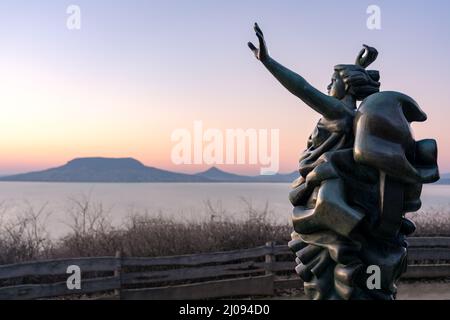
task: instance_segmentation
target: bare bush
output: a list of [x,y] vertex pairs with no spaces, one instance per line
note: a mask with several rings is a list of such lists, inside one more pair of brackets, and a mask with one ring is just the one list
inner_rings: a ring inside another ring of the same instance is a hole
[[5,219],[5,208],[3,203],[2,210],[3,213],[0,222],[0,262],[1,264],[39,259],[51,256],[52,246],[53,245],[46,227],[46,223],[51,213],[46,209],[47,204],[42,205],[36,210],[30,203],[26,202],[23,210],[12,219]]
[[69,217],[66,225],[70,228],[71,232],[60,240],[54,250],[53,254],[57,256],[69,257],[78,256],[96,256],[110,253],[115,251],[118,246],[119,238],[116,231],[113,227],[109,208],[105,208],[102,203],[92,201],[91,194],[82,194],[77,197],[69,198],[69,204],[68,213]]
[[[71,231],[59,240],[51,241],[45,228],[45,222],[49,214],[45,205],[36,210],[28,204],[25,210],[13,220],[2,219],[0,214],[0,264],[47,258],[102,256],[113,256],[118,249],[126,256],[143,256],[150,257],[234,250],[264,245],[267,241],[274,241],[280,244],[286,244],[290,239],[291,225],[276,223],[270,219],[274,216],[268,203],[254,205],[250,199],[241,199],[243,207],[240,219],[232,219],[219,201],[215,203],[209,200],[204,202],[205,209],[210,218],[197,222],[179,219],[175,220],[164,217],[163,212],[156,216],[147,212],[130,211],[119,227],[113,227],[108,209],[101,204],[93,202],[89,195],[83,195],[69,200],[69,218],[67,223]],[[414,236],[450,236],[450,215],[446,209],[436,209],[408,215],[417,225],[417,230]],[[0,203],[0,213],[5,210],[5,206]]]
[[417,229],[413,236],[450,236],[450,213],[447,208],[441,207],[434,207],[436,208],[431,208],[426,211],[420,211],[416,213],[409,214],[408,217],[410,219],[416,224]]

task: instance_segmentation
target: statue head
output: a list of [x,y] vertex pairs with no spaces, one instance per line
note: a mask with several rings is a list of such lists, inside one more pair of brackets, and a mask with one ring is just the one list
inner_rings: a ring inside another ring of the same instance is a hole
[[364,45],[364,49],[359,54],[356,60],[356,63],[352,65],[341,64],[334,67],[334,71],[330,85],[328,87],[328,91],[329,95],[341,100],[347,95],[351,95],[357,100],[363,100],[370,95],[379,91],[380,85],[379,81],[380,77],[379,72],[374,70],[365,70],[369,65],[376,60],[378,54],[377,49]]

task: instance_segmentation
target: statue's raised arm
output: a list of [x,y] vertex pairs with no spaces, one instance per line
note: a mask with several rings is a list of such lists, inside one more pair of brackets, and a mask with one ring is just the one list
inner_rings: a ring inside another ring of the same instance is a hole
[[254,29],[259,40],[259,48],[256,48],[250,41],[248,45],[255,55],[285,88],[298,97],[313,109],[328,119],[335,119],[340,118],[345,114],[351,113],[353,111],[343,105],[345,104],[335,97],[324,94],[315,88],[310,84],[301,76],[285,67],[269,56],[263,33],[257,23],[254,24]]

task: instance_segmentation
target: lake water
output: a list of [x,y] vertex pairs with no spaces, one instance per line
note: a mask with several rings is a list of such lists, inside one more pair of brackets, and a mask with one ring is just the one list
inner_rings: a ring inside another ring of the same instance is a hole
[[[74,205],[73,199],[79,200],[85,197],[89,197],[93,205],[102,205],[109,215],[115,225],[120,224],[126,216],[133,212],[145,213],[156,216],[160,215],[178,220],[196,220],[211,219],[211,211],[206,208],[208,200],[221,216],[236,219],[245,218],[247,214],[248,202],[256,209],[264,209],[265,205],[269,204],[269,218],[277,222],[283,223],[289,221],[292,208],[288,198],[290,184],[272,183],[219,183],[215,184],[191,183],[154,183],[132,184],[74,183],[38,183],[16,182],[0,182],[0,214],[7,219],[24,212],[31,207],[36,211],[45,206],[44,212],[49,215],[46,221],[46,226],[53,236],[60,236],[69,230],[67,225],[70,219],[68,213]],[[422,210],[432,207],[447,207],[450,203],[450,185],[425,185],[422,195],[423,205]]]

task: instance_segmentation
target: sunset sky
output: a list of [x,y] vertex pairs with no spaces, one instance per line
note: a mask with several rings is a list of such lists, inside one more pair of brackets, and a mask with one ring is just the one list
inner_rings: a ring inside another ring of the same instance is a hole
[[[450,27],[450,1],[420,1],[303,0],[283,1],[239,0],[223,1],[205,0],[175,1],[101,0],[41,1],[8,0],[0,2],[0,37],[1,41],[0,78],[0,175],[59,166],[76,157],[100,156],[107,157],[135,157],[147,165],[176,171],[194,172],[206,169],[207,165],[174,165],[171,160],[171,133],[178,128],[193,130],[194,120],[201,120],[206,128],[228,129],[233,128],[280,129],[280,172],[289,172],[296,169],[299,156],[319,116],[302,102],[285,90],[254,57],[246,45],[248,41],[258,42],[251,27],[256,20],[263,29],[271,55],[281,63],[301,74],[319,89],[325,92],[335,64],[353,63],[364,42],[380,50],[379,58],[370,68],[380,70],[382,89],[400,91],[413,97],[428,115],[429,121],[412,125],[417,139],[434,138],[438,141],[441,172],[450,172],[450,43],[447,38]],[[366,27],[367,7],[376,3],[381,9],[381,30],[370,30]],[[66,29],[67,7],[76,3],[81,9],[81,30]],[[255,174],[260,170],[258,165],[218,166],[232,172]]]

